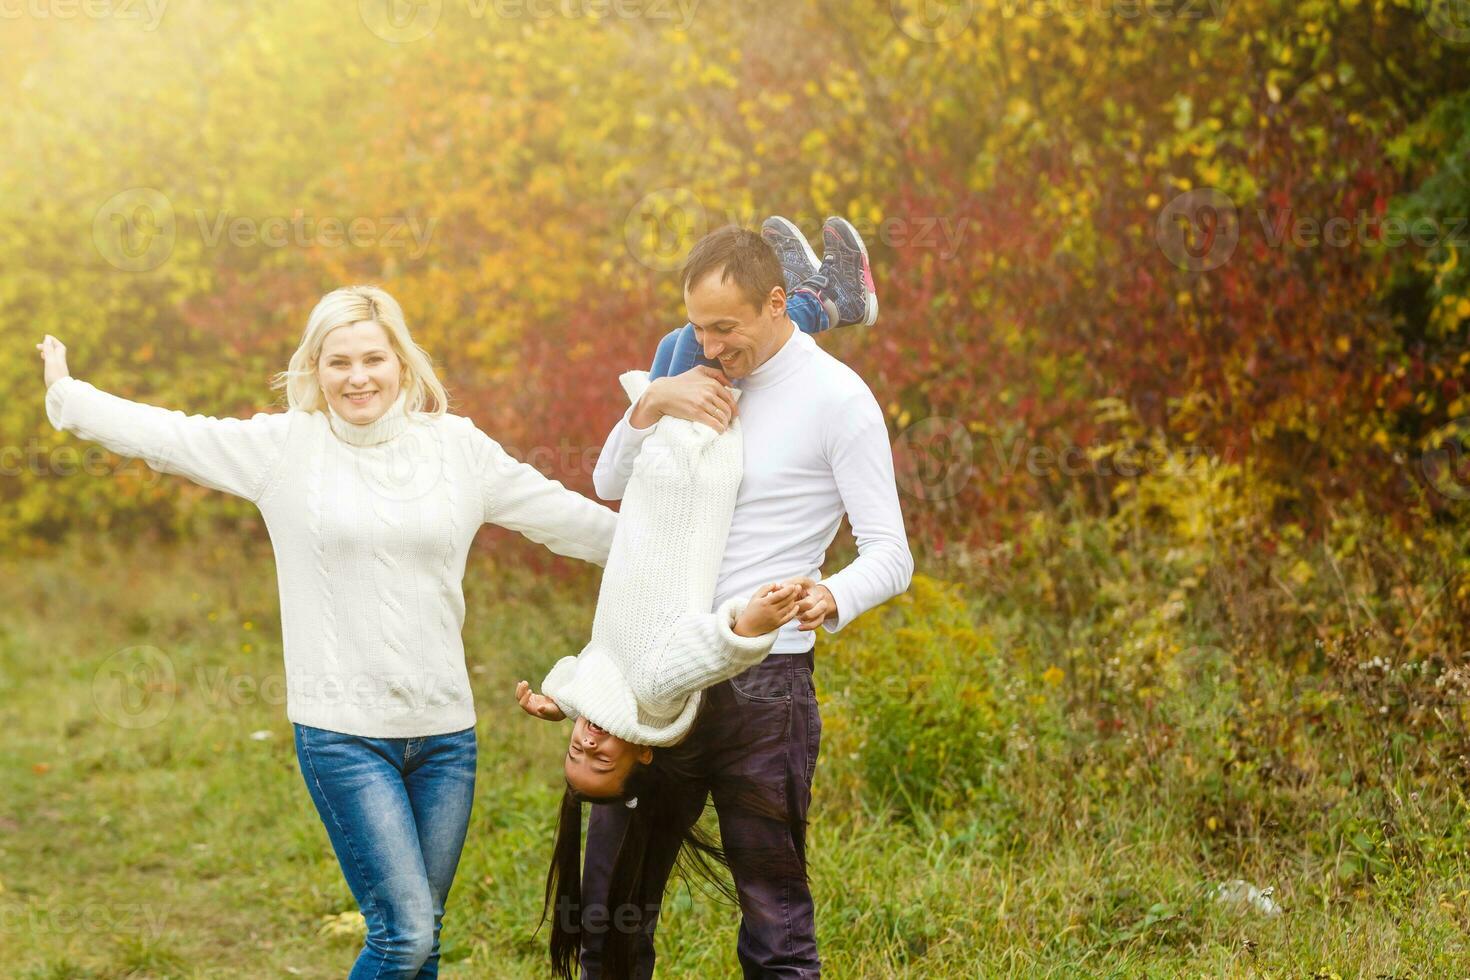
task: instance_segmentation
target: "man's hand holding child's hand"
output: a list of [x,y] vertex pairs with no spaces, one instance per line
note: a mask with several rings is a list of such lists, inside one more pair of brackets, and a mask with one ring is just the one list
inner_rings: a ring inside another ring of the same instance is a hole
[[785,624],[796,616],[803,589],[799,582],[791,581],[764,586],[758,589],[733,626],[733,631],[738,635],[749,637],[760,636]]
[[528,682],[523,680],[516,686],[516,698],[521,707],[529,714],[544,720],[553,721],[564,720],[566,716],[554,700],[548,696],[532,692]]
[[808,577],[800,577],[790,581],[800,586],[802,592],[798,602],[799,630],[804,631],[814,630],[828,620],[837,617],[838,613],[836,601],[829,589]]

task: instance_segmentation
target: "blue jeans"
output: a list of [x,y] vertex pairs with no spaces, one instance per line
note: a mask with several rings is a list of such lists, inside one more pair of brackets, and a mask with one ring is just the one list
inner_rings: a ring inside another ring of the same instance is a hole
[[467,832],[474,791],[477,756],[475,730],[418,738],[366,738],[295,724],[297,758],[308,789],[327,830],[340,865],[367,923],[366,942],[349,975],[349,980],[380,980],[437,977],[440,951],[439,935],[445,906]]
[[[698,365],[718,367],[718,363],[704,358],[692,324],[687,324],[670,332],[659,343],[650,372],[650,380],[683,373]],[[816,294],[810,290],[800,289],[788,297],[786,309],[788,314],[799,329],[808,334],[820,333],[830,326],[827,316]]]

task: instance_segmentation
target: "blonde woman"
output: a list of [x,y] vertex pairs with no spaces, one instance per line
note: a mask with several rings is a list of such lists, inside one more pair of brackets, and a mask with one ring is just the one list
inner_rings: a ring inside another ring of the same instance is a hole
[[47,415],[54,426],[203,485],[251,500],[263,514],[273,545],[278,572],[289,717],[303,777],[369,929],[350,975],[351,979],[437,977],[440,926],[470,818],[476,769],[475,714],[462,645],[464,567],[471,541],[484,522],[511,528],[561,554],[605,565],[616,515],[515,460],[468,419],[447,413],[447,396],[427,354],[412,341],[399,305],[381,288],[358,286],[331,291],[312,310],[300,346],[274,384],[286,391],[288,410],[239,420],[192,416],[119,398],[69,376],[64,345],[49,334],[38,347],[44,361]]

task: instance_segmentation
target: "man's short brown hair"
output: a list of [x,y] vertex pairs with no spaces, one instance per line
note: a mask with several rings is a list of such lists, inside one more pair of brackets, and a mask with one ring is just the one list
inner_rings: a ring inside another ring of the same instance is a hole
[[759,234],[731,224],[709,233],[691,249],[682,272],[682,286],[685,291],[708,275],[723,267],[721,284],[733,280],[742,294],[758,312],[764,307],[773,288],[784,287],[784,278],[779,259],[773,249]]

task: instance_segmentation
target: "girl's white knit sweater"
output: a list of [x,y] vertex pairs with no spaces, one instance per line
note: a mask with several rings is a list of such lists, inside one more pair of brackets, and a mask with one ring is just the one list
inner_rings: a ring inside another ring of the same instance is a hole
[[[629,742],[655,746],[674,745],[685,737],[698,710],[701,691],[758,663],[770,652],[778,631],[751,638],[732,631],[748,600],[732,598],[711,614],[716,582],[742,475],[742,436],[738,419],[722,434],[705,425],[665,415],[643,443],[634,462],[602,580],[590,641],[578,657],[562,658],[544,680],[542,688],[570,718],[581,714]],[[631,401],[636,402],[649,384],[647,372],[627,372],[620,379]]]
[[515,530],[561,554],[602,564],[606,561],[617,515],[512,458],[467,418],[404,413],[404,395],[373,424],[353,425],[331,411],[263,413],[244,419],[192,416],[119,398],[72,377],[53,382],[46,394],[46,412],[54,427],[100,443],[117,454],[144,459],[152,467],[253,501],[266,520],[278,571],[289,720],[297,723],[365,737],[420,737],[464,730],[476,723],[461,634],[465,612],[462,583],[469,548],[480,525],[489,522]]

